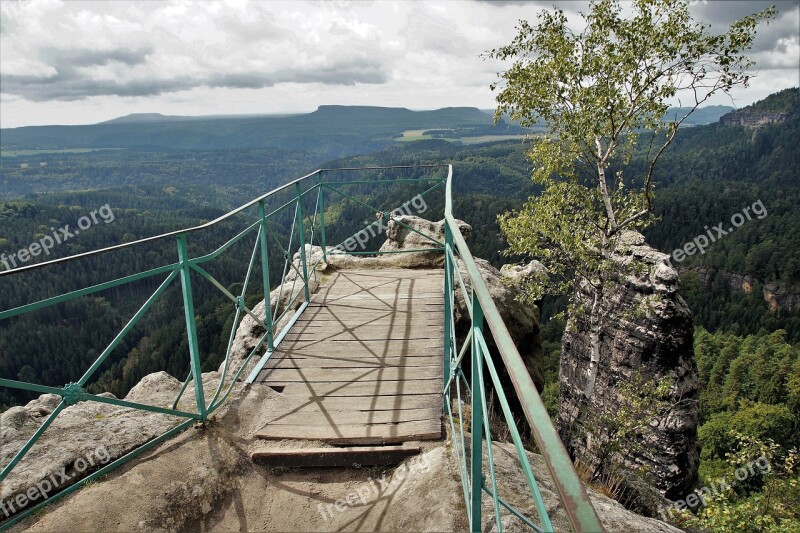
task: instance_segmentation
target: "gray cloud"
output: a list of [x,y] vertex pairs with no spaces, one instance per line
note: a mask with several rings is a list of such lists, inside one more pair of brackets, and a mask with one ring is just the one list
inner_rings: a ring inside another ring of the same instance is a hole
[[314,69],[283,70],[272,73],[252,72],[226,74],[218,75],[207,81],[197,84],[213,87],[244,88],[255,89],[273,86],[280,83],[319,83],[327,85],[379,84],[387,82],[387,75],[379,61],[366,60],[352,60]]
[[712,0],[709,1],[693,3],[691,9],[696,16],[713,24],[722,24],[727,25],[748,15],[756,13],[773,5],[775,5],[779,13],[790,11],[797,8],[798,4],[797,0],[764,0],[730,1],[724,2]]
[[247,89],[259,89],[283,83],[318,83],[328,85],[380,84],[386,82],[388,77],[380,62],[367,59],[357,59],[335,63],[321,68],[285,69],[270,73],[255,71],[235,73],[216,74],[205,77],[176,76],[165,78],[153,78],[128,80],[110,79],[98,79],[86,71],[87,67],[106,65],[114,62],[131,66],[142,65],[150,51],[145,49],[135,51],[122,49],[109,51],[69,50],[46,49],[42,51],[42,58],[57,72],[50,76],[40,76],[4,74],[0,82],[0,92],[13,95],[19,95],[28,100],[38,102],[52,100],[73,101],[96,96],[153,96],[201,87]]
[[775,4],[777,11],[776,18],[770,21],[759,25],[751,52],[757,58],[757,67],[768,68],[797,68],[797,65],[789,66],[767,53],[772,52],[777,55],[788,53],[787,40],[797,39],[798,33],[798,21],[800,5],[797,0],[769,0],[731,1],[723,2],[710,0],[705,2],[698,2],[692,6],[692,12],[699,19],[710,24],[713,32],[724,32],[730,24],[747,16],[761,11]]
[[589,4],[589,0],[543,0],[535,2],[531,2],[531,0],[474,0],[478,2],[499,7],[505,7],[509,6],[516,7],[528,5],[535,3],[543,9],[548,9],[554,6],[568,12],[576,12],[587,9]]
[[149,47],[134,49],[119,48],[111,50],[99,50],[68,48],[56,48],[46,47],[39,51],[40,58],[47,64],[56,68],[60,67],[70,71],[76,67],[101,66],[116,63],[132,66],[140,65],[146,63],[147,56],[153,53],[153,49]]

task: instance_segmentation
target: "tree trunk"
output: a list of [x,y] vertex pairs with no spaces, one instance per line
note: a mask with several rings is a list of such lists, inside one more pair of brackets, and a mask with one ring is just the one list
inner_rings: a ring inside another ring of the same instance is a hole
[[597,373],[599,368],[600,352],[600,344],[601,322],[598,310],[602,296],[601,292],[595,289],[590,316],[590,345],[591,351],[587,382],[584,392],[584,396],[588,399],[592,396],[594,390]]
[[612,232],[616,231],[618,227],[617,223],[611,202],[609,192],[607,186],[605,172],[606,161],[603,156],[599,137],[595,139],[598,160],[597,166],[599,182],[599,186],[601,193],[601,197],[605,208]]

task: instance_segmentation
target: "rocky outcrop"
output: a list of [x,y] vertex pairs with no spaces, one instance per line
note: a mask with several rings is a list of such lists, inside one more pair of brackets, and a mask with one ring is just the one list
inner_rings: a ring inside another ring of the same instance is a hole
[[646,381],[668,376],[675,381],[668,398],[672,408],[664,418],[652,421],[644,437],[643,452],[630,454],[623,460],[632,467],[643,466],[647,468],[656,489],[666,498],[677,499],[690,492],[696,482],[699,457],[697,429],[699,415],[697,373],[693,351],[693,330],[690,310],[678,293],[678,273],[666,263],[668,257],[645,244],[644,237],[637,233],[628,232],[622,236],[619,251],[612,256],[622,274],[600,302],[594,318],[599,318],[599,360],[592,371],[592,318],[587,294],[579,295],[585,304],[583,312],[571,318],[563,339],[560,369],[560,388],[558,429],[564,443],[576,461],[593,468],[598,456],[602,456],[604,437],[589,430],[600,431],[596,423],[602,416],[619,412],[622,402],[618,385],[631,381],[637,373]]
[[[380,248],[380,252],[394,252],[404,250],[413,250],[440,247],[439,243],[445,243],[445,221],[432,222],[413,215],[398,216],[389,222],[386,233],[387,239]],[[442,266],[444,255],[440,252],[392,254],[386,258],[391,262],[400,261],[409,268],[420,267],[430,268]],[[457,221],[461,233],[465,240],[469,240],[472,233],[472,227],[462,221]]]
[[528,281],[537,279],[547,275],[547,270],[542,263],[536,260],[532,260],[527,265],[511,264],[503,265],[499,271],[503,276],[511,281],[513,285],[518,286],[523,284]]
[[722,124],[728,126],[740,126],[751,129],[757,129],[770,124],[781,123],[790,120],[793,114],[786,112],[758,111],[746,109],[742,109],[733,111],[722,116],[719,121]]
[[[697,266],[688,268],[683,271],[697,276],[698,280],[705,290],[710,290],[716,279],[721,278],[730,291],[737,292],[750,293],[757,284],[761,284],[760,280],[750,275],[724,271],[714,267]],[[791,310],[800,309],[800,285],[787,285],[776,282],[770,282],[762,285],[762,295],[770,310],[774,312],[780,308],[787,308]]]
[[[529,265],[525,267],[504,265],[500,271],[483,259],[475,259],[475,263],[522,358],[537,388],[541,392],[544,385],[544,358],[539,325],[540,315],[539,308],[535,305],[521,302],[518,298],[520,291],[517,287],[521,274],[534,268]],[[455,296],[456,332],[460,344],[465,339],[470,327],[470,318],[457,277]],[[498,364],[498,369],[505,384],[505,392],[512,404],[512,408],[517,414],[522,414],[521,408],[513,409],[517,396],[512,387],[504,365]],[[459,260],[459,269],[464,280],[467,294],[470,294],[471,287],[464,264]],[[497,355],[496,345],[492,336],[486,327],[486,335],[487,347]]]
[[[5,510],[0,509],[0,520],[32,505],[36,505],[51,495],[63,489],[180,423],[182,418],[87,400],[65,408],[26,455],[0,485],[0,503],[5,503]],[[45,394],[23,406],[11,407],[0,416],[0,464],[6,465],[60,403],[60,395]],[[127,401],[160,407],[171,407],[181,388],[181,382],[164,372],[158,372],[144,377],[125,397]],[[191,412],[194,399],[193,386],[189,385],[177,408]],[[207,395],[213,394],[213,386],[220,376],[215,373],[203,374],[204,389]],[[113,394],[105,393],[100,397],[113,398]]]
[[796,286],[788,287],[775,282],[765,284],[762,291],[764,300],[768,305],[771,311],[775,311],[782,307],[790,308],[791,310],[800,309],[800,286]]
[[[12,531],[48,532],[73,530],[78,523],[83,531],[228,531],[268,529],[274,531],[338,531],[355,529],[367,531],[463,531],[469,529],[453,446],[432,442],[422,453],[384,471],[364,468],[296,469],[288,471],[260,466],[247,459],[251,419],[269,412],[272,393],[267,386],[256,384],[232,399],[231,406],[204,429],[184,433],[101,482],[94,483],[73,494],[66,502],[13,527]],[[513,445],[494,441],[493,446],[497,482],[502,495],[532,521],[539,520]],[[639,516],[610,499],[587,488],[590,499],[607,532],[678,533],[676,529],[660,521]],[[568,518],[551,481],[549,472],[541,455],[526,452],[556,532],[569,530]],[[501,507],[501,521],[506,532],[529,531],[529,527]],[[490,497],[484,495],[482,531],[493,531],[494,511]]]

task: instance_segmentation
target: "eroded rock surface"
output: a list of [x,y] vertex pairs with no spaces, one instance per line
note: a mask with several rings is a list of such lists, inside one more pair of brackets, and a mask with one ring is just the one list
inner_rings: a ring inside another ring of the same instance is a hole
[[[50,495],[72,484],[146,442],[164,433],[186,419],[156,413],[87,400],[65,408],[0,485],[0,502],[10,503],[9,515],[40,502]],[[13,407],[2,414],[0,421],[0,463],[5,467],[60,403],[60,396],[53,394],[45,394],[23,406]],[[171,407],[181,387],[181,383],[164,371],[145,376],[126,396],[125,400],[158,407]],[[193,411],[194,389],[190,384],[177,408],[187,411]],[[204,374],[204,389],[207,395],[214,393],[213,385],[219,378],[216,373]],[[109,392],[99,396],[114,398]],[[0,509],[0,521],[5,517]]]
[[626,273],[605,296],[598,311],[601,317],[599,362],[593,387],[588,386],[591,352],[590,307],[587,294],[584,314],[573,317],[564,335],[561,358],[558,430],[565,445],[576,460],[592,466],[599,451],[594,443],[601,441],[588,430],[601,415],[616,412],[621,404],[619,384],[630,381],[636,372],[647,381],[669,376],[675,381],[668,400],[674,405],[668,416],[650,428],[645,441],[645,451],[641,455],[631,454],[625,458],[631,466],[645,465],[649,468],[657,490],[669,499],[680,499],[690,492],[696,482],[699,457],[697,430],[699,416],[697,371],[693,351],[693,330],[691,312],[678,293],[678,273],[666,263],[668,256],[648,246],[640,234],[629,232],[622,238],[623,246],[613,258]]

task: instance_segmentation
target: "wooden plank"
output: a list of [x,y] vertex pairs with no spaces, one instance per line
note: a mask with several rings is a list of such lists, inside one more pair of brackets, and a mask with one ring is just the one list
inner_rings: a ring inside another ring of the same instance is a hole
[[357,319],[350,317],[336,318],[332,320],[309,320],[296,323],[290,331],[294,333],[323,331],[328,332],[341,332],[349,330],[355,331],[372,330],[380,331],[382,330],[389,331],[400,329],[412,332],[416,329],[421,329],[427,326],[443,329],[444,320],[442,316],[432,316],[428,314],[421,314],[412,322],[410,317],[395,318],[384,316],[367,316]]
[[414,282],[404,286],[393,284],[386,284],[373,286],[356,284],[351,284],[328,287],[324,287],[315,294],[317,297],[322,299],[334,296],[351,296],[360,295],[376,297],[392,297],[402,295],[411,296],[416,295],[443,298],[443,288],[441,283],[434,283]]
[[438,290],[441,294],[443,290],[443,279],[437,280],[416,279],[412,280],[391,281],[385,280],[375,283],[362,280],[342,280],[340,279],[329,285],[322,286],[317,294],[323,294],[327,292],[358,291],[382,291],[386,292],[393,291],[411,291],[419,289],[435,291]]
[[385,309],[381,310],[373,309],[360,311],[352,308],[336,309],[321,308],[323,311],[315,312],[307,310],[298,317],[298,323],[322,321],[352,322],[361,323],[365,321],[376,320],[413,322],[416,321],[422,321],[431,317],[436,317],[443,321],[443,314],[441,311],[441,306],[436,306],[433,312],[419,309],[412,309],[407,311],[394,309]]
[[405,368],[388,368],[384,369],[374,368],[340,368],[333,372],[329,370],[317,368],[297,369],[274,369],[266,372],[266,382],[315,382],[322,383],[355,382],[390,380],[402,380],[411,381],[421,379],[430,379],[442,374],[442,365],[431,365]]
[[317,300],[319,302],[327,305],[334,304],[354,304],[379,302],[393,306],[398,306],[402,307],[420,304],[432,304],[441,305],[443,299],[440,295],[436,297],[421,295],[396,295],[376,296],[369,294],[359,294],[353,295],[343,295]]
[[[304,361],[314,364],[327,361],[337,362],[350,361],[354,363],[364,362],[377,364],[382,363],[416,362],[424,364],[439,364],[442,357],[442,349],[432,349],[418,353],[410,354],[400,352],[376,353],[354,345],[351,350],[343,350],[338,352],[324,351],[313,349],[304,350],[298,349],[285,351],[279,350],[272,355],[267,364],[273,364],[280,361]],[[430,362],[424,363],[422,358],[431,358]]]
[[435,313],[414,311],[400,313],[389,310],[381,311],[373,310],[367,313],[347,312],[334,312],[304,313],[298,318],[295,328],[308,324],[318,324],[325,325],[333,323],[346,326],[370,323],[424,325],[431,322],[444,323],[444,315],[439,312]]
[[381,357],[387,355],[421,355],[438,357],[444,352],[441,343],[437,346],[436,339],[423,339],[392,341],[380,340],[376,341],[344,340],[331,341],[326,345],[324,341],[303,339],[286,340],[280,346],[280,351],[284,353],[289,351],[300,354],[311,354],[322,353],[329,355],[363,354],[364,357]]
[[287,381],[265,380],[259,375],[259,382],[280,390],[284,396],[291,395],[312,395],[322,397],[358,397],[391,396],[442,394],[443,384],[441,378],[407,381],[409,380],[385,380],[374,382],[354,382],[310,383]]
[[294,426],[269,425],[255,434],[256,438],[267,440],[318,440],[334,444],[388,444],[399,443],[414,440],[434,440],[442,438],[442,431],[441,420],[425,420],[427,421],[404,422],[396,424],[377,424],[373,425],[353,424],[342,424],[333,429],[316,425]]
[[338,323],[316,324],[304,323],[293,328],[286,334],[295,336],[306,335],[318,338],[338,338],[348,333],[354,338],[375,338],[382,339],[397,338],[402,339],[418,337],[428,338],[432,335],[443,338],[444,328],[442,324],[431,323],[426,327],[420,325],[416,327],[406,324],[386,324],[378,323],[356,325],[348,328]]
[[364,425],[379,424],[389,424],[440,419],[443,407],[439,405],[435,408],[406,409],[400,410],[354,411],[330,409],[325,401],[317,404],[317,410],[310,410],[298,412],[292,410],[271,412],[264,418],[268,425],[297,426],[315,425],[323,427],[329,427],[334,430],[341,424],[360,424]]
[[424,356],[416,356],[408,358],[402,357],[395,357],[387,360],[380,358],[351,358],[335,357],[327,358],[323,357],[309,358],[290,357],[277,359],[273,356],[263,368],[268,369],[309,369],[313,368],[330,369],[334,371],[344,368],[359,368],[363,369],[380,368],[405,368],[416,367],[424,365],[430,366],[435,362]]
[[443,301],[429,300],[422,300],[418,301],[406,300],[399,306],[395,305],[395,302],[386,302],[374,299],[363,299],[365,300],[347,302],[341,300],[329,302],[313,301],[309,305],[306,312],[310,313],[319,308],[327,308],[336,312],[340,312],[345,311],[349,313],[353,313],[359,310],[369,312],[373,312],[383,310],[395,312],[435,312],[442,313]]
[[312,396],[307,392],[291,394],[287,392],[279,397],[271,400],[269,404],[270,412],[282,413],[291,412],[303,413],[309,411],[318,411],[320,402],[324,402],[324,406],[328,409],[348,412],[415,409],[428,408],[442,410],[442,395],[438,393],[433,394],[400,395],[367,397],[359,396],[354,397],[348,396]]
[[351,467],[355,465],[364,466],[395,465],[407,458],[419,454],[421,450],[420,446],[402,445],[398,446],[381,446],[337,448],[309,448],[285,450],[256,450],[251,455],[251,461],[267,466],[302,467]]
[[433,358],[433,361],[437,363],[441,360],[442,354],[442,348],[429,348],[425,350],[420,350],[420,353],[401,353],[399,349],[398,352],[375,353],[359,346],[353,346],[351,350],[343,351],[341,353],[327,352],[322,352],[314,348],[306,350],[297,349],[284,352],[280,349],[274,353],[268,362],[290,359],[299,359],[303,358],[314,359],[327,359],[338,360],[347,359],[352,360],[363,359],[375,361],[383,361],[390,362],[400,360],[421,360],[418,358]]
[[443,269],[390,269],[378,268],[380,269],[358,270],[341,270],[335,273],[334,276],[346,279],[379,279],[383,278],[391,280],[405,279],[415,279],[433,277],[443,277]]
[[315,336],[312,332],[298,332],[290,330],[283,339],[290,340],[303,340],[307,342],[318,341],[332,342],[337,341],[350,341],[354,340],[363,341],[407,341],[417,339],[442,339],[442,333],[439,331],[421,331],[409,332],[408,336],[400,332],[392,331],[390,336],[381,335],[380,331],[374,331],[364,335],[355,335],[350,331],[343,331],[339,333],[329,333],[326,335]]
[[378,299],[405,298],[416,298],[443,299],[443,293],[441,288],[436,289],[425,287],[394,288],[389,290],[383,288],[375,289],[353,287],[352,289],[333,292],[323,292],[318,294],[323,301],[329,298],[374,298]]
[[429,323],[431,319],[444,323],[444,317],[442,313],[422,313],[418,312],[408,313],[401,313],[388,310],[384,312],[377,312],[373,311],[366,313],[336,313],[327,311],[314,313],[303,313],[298,319],[296,323],[297,326],[308,323],[311,324],[323,324],[332,323],[348,325],[355,324],[361,324],[380,321],[380,323],[399,323],[416,325],[418,324],[423,325]]

